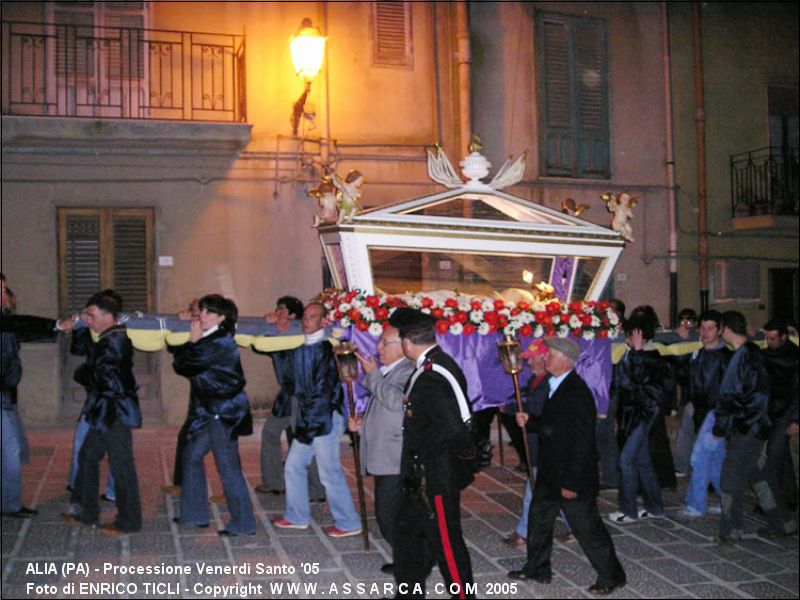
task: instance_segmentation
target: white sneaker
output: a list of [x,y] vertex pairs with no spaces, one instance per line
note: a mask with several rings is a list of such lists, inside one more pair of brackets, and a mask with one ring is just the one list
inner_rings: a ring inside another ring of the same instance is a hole
[[626,515],[620,511],[614,511],[616,512],[609,513],[608,517],[611,522],[618,524],[629,524],[637,521],[637,519]]
[[722,514],[722,510],[720,505],[716,504],[709,504],[707,508],[707,514],[716,515],[720,515]]
[[701,518],[703,515],[694,509],[687,506],[676,513],[676,518],[683,520],[685,520]]
[[651,518],[656,519],[661,519],[665,518],[665,513],[658,514],[652,513],[643,508],[638,511],[638,519],[647,519]]

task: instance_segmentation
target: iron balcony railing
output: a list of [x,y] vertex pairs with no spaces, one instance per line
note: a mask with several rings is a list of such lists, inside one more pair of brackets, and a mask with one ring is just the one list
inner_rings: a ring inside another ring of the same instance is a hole
[[798,215],[798,199],[799,195],[798,174],[798,147],[767,147],[730,156],[731,178],[732,208],[734,218],[757,215]]
[[17,115],[242,122],[246,121],[245,70],[245,36],[181,31],[2,20],[2,114]]

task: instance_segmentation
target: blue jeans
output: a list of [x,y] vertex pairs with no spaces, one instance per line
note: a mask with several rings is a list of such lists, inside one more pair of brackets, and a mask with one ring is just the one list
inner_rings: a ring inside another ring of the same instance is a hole
[[354,506],[351,493],[340,462],[340,439],[344,431],[344,419],[337,411],[332,414],[332,431],[327,435],[315,437],[310,444],[303,443],[296,439],[291,444],[285,465],[286,509],[284,518],[293,523],[305,525],[311,521],[308,488],[308,468],[312,458],[316,458],[320,479],[325,489],[328,504],[336,527],[344,532],[361,528],[360,518]]
[[218,419],[214,419],[188,442],[183,454],[183,473],[180,508],[180,521],[185,524],[204,525],[209,523],[207,480],[204,465],[204,458],[209,451],[213,452],[216,467],[221,479],[228,509],[231,517],[225,528],[233,534],[253,534],[256,530],[256,524],[246,482],[243,475],[239,456],[238,439],[230,439],[225,428]]
[[21,464],[28,460],[28,448],[26,436],[20,419],[15,409],[1,409],[0,414],[0,439],[2,446],[2,513],[11,513],[19,511],[22,507]]
[[649,450],[649,434],[654,423],[654,419],[641,422],[636,426],[627,439],[620,454],[620,482],[618,499],[619,509],[624,515],[634,519],[638,518],[637,501],[637,494],[641,491],[644,509],[654,515],[664,515],[664,506],[660,488]]
[[710,482],[718,494],[721,494],[720,478],[726,454],[725,439],[714,437],[712,431],[715,421],[715,415],[713,410],[707,414],[699,431],[691,455],[691,464],[692,472],[685,498],[687,506],[702,515],[706,513],[708,486]]
[[[73,447],[72,460],[69,478],[69,484],[70,488],[74,489],[78,470],[78,458],[80,450],[85,440],[90,428],[83,415],[82,415],[76,425],[73,442]],[[111,474],[109,470],[107,481],[105,496],[110,500],[115,500],[114,482]]]

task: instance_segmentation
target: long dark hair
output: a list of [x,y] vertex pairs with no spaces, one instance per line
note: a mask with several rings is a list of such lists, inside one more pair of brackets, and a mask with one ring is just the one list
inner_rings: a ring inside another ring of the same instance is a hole
[[219,315],[225,317],[223,321],[219,324],[220,330],[232,335],[235,333],[236,323],[238,316],[238,309],[236,305],[233,301],[218,294],[210,294],[200,298],[199,305],[200,310],[206,309],[208,311]]

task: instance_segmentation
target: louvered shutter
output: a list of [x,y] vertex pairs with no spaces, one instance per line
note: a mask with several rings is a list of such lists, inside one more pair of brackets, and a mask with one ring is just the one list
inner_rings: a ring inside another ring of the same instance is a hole
[[68,312],[80,311],[89,297],[100,289],[101,283],[101,250],[100,219],[99,215],[76,214],[66,216],[63,231],[64,290],[62,288],[62,303]]
[[592,178],[610,178],[608,118],[607,57],[605,26],[602,20],[541,13],[538,18],[537,49],[540,76],[541,148],[543,175],[561,177]]
[[577,101],[578,107],[578,154],[577,177],[588,177],[605,178],[609,176],[607,66],[604,22],[597,20],[581,20],[575,27]]
[[[104,30],[104,35],[109,39],[108,56],[108,76],[115,79],[117,78],[142,77],[143,73],[144,63],[142,31],[144,26],[144,18],[142,14],[117,14],[118,9],[117,4],[142,4],[134,2],[110,4],[105,18],[105,22],[109,29]],[[114,13],[110,11],[114,6]]]
[[413,67],[411,29],[411,3],[399,1],[378,1],[372,3],[373,65],[378,66],[390,66]]
[[542,116],[544,125],[542,150],[546,176],[570,176],[573,170],[574,154],[573,144],[574,134],[571,75],[570,44],[570,31],[568,25],[561,21],[542,17],[539,28],[540,54],[543,58],[542,65]]
[[123,298],[126,311],[149,312],[149,283],[150,279],[148,250],[149,226],[147,215],[118,215],[113,216],[113,287]]
[[[75,75],[90,76],[94,74],[94,16],[93,12],[66,10],[55,10],[54,15],[56,34],[56,52],[57,74],[62,75]],[[90,11],[93,3],[87,3],[74,3],[81,5],[86,4]],[[61,5],[73,3],[58,3]]]

